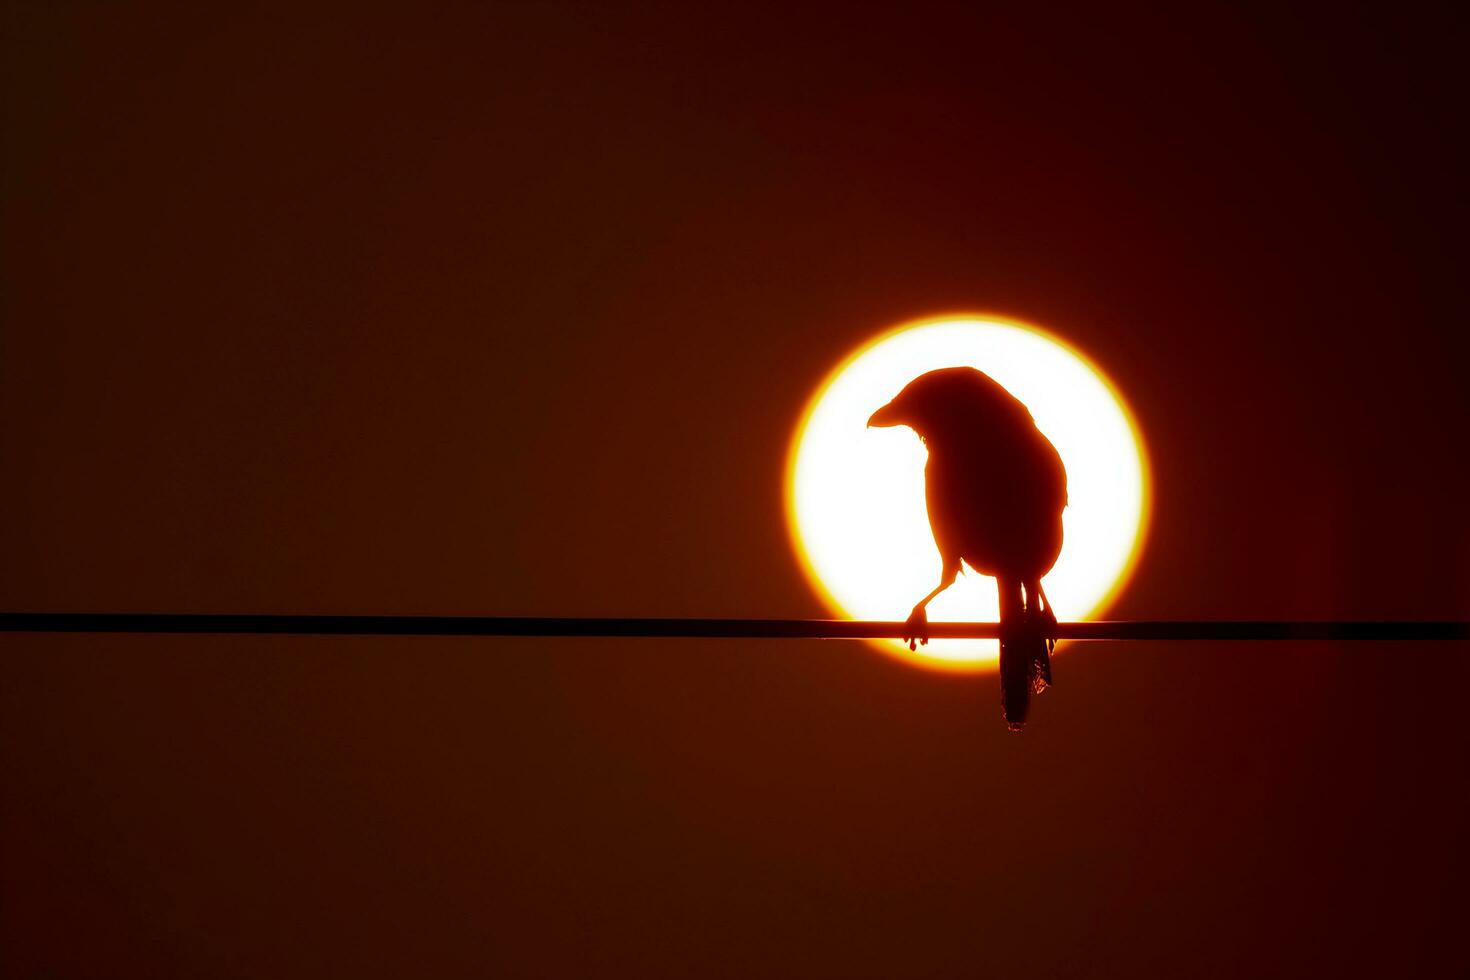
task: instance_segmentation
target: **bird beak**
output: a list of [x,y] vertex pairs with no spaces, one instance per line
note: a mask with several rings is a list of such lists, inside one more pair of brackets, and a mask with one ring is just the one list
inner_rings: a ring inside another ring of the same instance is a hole
[[890,402],[873,413],[867,423],[868,427],[890,427],[905,424],[893,402]]

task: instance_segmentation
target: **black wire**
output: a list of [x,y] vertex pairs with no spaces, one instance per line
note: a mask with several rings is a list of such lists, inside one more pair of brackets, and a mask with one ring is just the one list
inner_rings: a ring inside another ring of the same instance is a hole
[[[83,633],[368,635],[391,636],[617,637],[670,638],[903,638],[911,631],[901,622],[788,619],[716,619],[428,616],[375,616],[125,613],[0,613],[0,632]],[[1470,621],[1221,621],[1108,621],[1059,623],[1046,633],[1058,639],[1081,640],[1257,641],[1470,641]],[[999,623],[934,623],[927,625],[930,638],[997,638]]]

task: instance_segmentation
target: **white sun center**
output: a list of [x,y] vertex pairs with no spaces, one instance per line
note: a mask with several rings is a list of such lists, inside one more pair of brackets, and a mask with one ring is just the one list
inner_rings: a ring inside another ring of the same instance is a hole
[[[985,372],[1022,401],[1061,455],[1068,475],[1069,503],[1064,515],[1065,538],[1061,556],[1042,584],[1060,620],[1084,620],[1098,613],[1125,581],[1140,548],[1147,515],[1149,486],[1143,444],[1122,400],[1101,373],[1082,356],[1039,329],[991,318],[936,319],[904,326],[861,349],[837,368],[813,398],[794,436],[787,479],[787,503],[793,541],[812,580],[837,614],[856,619],[904,620],[915,603],[938,583],[941,564],[928,522],[924,492],[925,447],[909,427],[866,429],[867,418],[915,377],[938,368],[967,365]],[[929,605],[930,621],[993,621],[999,616],[994,580],[967,569],[958,582]],[[935,667],[974,669],[993,666],[997,653],[995,641],[934,640],[913,655],[900,641],[879,641],[884,649]]]

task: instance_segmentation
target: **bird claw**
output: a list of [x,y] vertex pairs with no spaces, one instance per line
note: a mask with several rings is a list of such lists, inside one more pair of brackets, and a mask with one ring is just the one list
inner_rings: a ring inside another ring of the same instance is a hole
[[927,645],[929,641],[928,634],[928,626],[926,610],[922,607],[916,607],[905,624],[907,632],[904,638],[907,642],[911,651],[915,651],[918,645]]

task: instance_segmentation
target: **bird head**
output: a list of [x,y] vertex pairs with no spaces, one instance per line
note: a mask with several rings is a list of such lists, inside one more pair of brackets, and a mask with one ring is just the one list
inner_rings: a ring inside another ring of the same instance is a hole
[[925,442],[951,434],[973,434],[977,430],[1016,419],[1018,412],[1030,421],[1025,407],[989,376],[973,368],[954,367],[932,371],[915,378],[886,405],[875,411],[868,421],[868,427],[910,426]]

